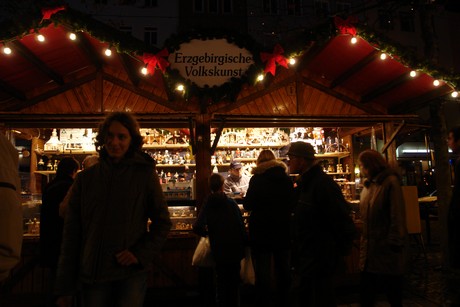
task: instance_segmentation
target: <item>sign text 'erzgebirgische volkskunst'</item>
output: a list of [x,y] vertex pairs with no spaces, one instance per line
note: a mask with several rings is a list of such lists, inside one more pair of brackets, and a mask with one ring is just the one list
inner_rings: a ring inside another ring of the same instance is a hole
[[184,78],[190,80],[200,87],[209,86],[219,86],[231,80],[231,78],[241,78],[250,66],[254,63],[253,56],[249,51],[229,43],[224,39],[201,40],[195,39],[187,43],[181,44],[178,50],[170,54],[168,59],[172,69],[177,69]]

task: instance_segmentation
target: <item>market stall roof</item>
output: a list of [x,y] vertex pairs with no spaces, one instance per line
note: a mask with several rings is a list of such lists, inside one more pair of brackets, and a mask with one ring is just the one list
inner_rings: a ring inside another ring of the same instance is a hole
[[[440,73],[428,74],[419,70],[413,78],[409,75],[416,68],[408,66],[402,58],[389,54],[385,60],[381,60],[382,48],[358,36],[356,44],[350,43],[351,35],[338,35],[325,42],[311,42],[304,47],[296,65],[288,68],[277,66],[276,75],[263,82],[242,87],[234,99],[223,99],[217,102],[203,104],[193,99],[187,99],[175,92],[171,86],[174,82],[158,68],[152,76],[139,73],[145,65],[143,55],[147,52],[154,53],[158,51],[148,47],[128,35],[123,34],[78,12],[67,10],[56,14],[54,23],[24,23],[25,33],[2,31],[0,41],[11,53],[0,52],[0,122],[10,126],[32,122],[46,126],[66,114],[67,122],[81,122],[83,117],[89,122],[103,116],[104,112],[124,110],[142,114],[167,114],[169,119],[187,120],[191,114],[208,113],[220,118],[230,114],[235,123],[244,117],[261,116],[271,121],[314,116],[335,118],[339,120],[341,116],[358,119],[366,115],[385,118],[392,114],[410,114],[435,99],[442,98],[454,92],[458,78],[452,77],[441,79],[438,87],[433,84]],[[106,49],[113,51],[111,57],[104,54]],[[41,33],[46,41],[40,42],[37,37]],[[75,34],[75,41],[69,38],[70,32]],[[155,117],[151,116],[149,121],[154,121]]]

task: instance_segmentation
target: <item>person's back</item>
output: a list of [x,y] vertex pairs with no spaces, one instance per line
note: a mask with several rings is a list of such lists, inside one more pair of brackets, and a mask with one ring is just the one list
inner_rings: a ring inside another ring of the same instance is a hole
[[43,266],[56,269],[61,245],[64,220],[59,215],[59,205],[65,197],[73,182],[75,175],[79,168],[79,164],[74,158],[66,157],[59,162],[56,176],[45,188],[42,194],[42,202],[40,216],[40,259]]
[[8,139],[0,132],[0,225],[0,283],[8,277],[12,268],[19,262],[21,253],[23,232],[21,203],[19,194],[21,190],[20,179],[18,173],[18,155],[17,151]]
[[220,174],[212,174],[209,180],[212,193],[207,198],[193,227],[194,232],[202,236],[209,236],[212,253],[216,264],[215,268],[216,276],[217,292],[216,299],[219,306],[239,306],[240,261],[244,257],[245,231],[241,214],[235,201],[227,197],[223,191],[224,179]]

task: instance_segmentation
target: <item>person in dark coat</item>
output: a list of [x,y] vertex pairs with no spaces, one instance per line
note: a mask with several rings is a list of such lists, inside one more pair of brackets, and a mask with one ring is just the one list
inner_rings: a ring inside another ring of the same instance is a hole
[[[282,162],[276,160],[275,156],[271,150],[262,150],[256,162],[257,166],[252,171],[253,175],[250,180],[248,190],[244,202],[244,208],[251,212],[249,219],[249,237],[255,274],[256,302],[257,306],[286,306],[291,282],[289,261],[290,253],[290,221],[293,192],[293,183],[287,173],[287,166]],[[274,267],[274,276],[276,291],[270,290],[273,278],[271,272]]]
[[385,293],[391,306],[402,306],[403,295],[404,249],[407,239],[407,234],[405,205],[399,175],[388,164],[380,153],[374,150],[365,150],[358,156],[358,163],[362,174],[366,179],[364,183],[364,188],[360,196],[360,211],[363,224],[361,237],[360,252],[361,287],[361,306],[366,307],[374,306],[377,293],[381,290]]
[[217,291],[216,299],[218,306],[234,307],[240,305],[239,291],[240,275],[240,263],[244,256],[244,250],[246,242],[246,236],[242,216],[237,204],[233,199],[227,197],[223,191],[224,179],[220,174],[215,173],[211,175],[209,181],[211,193],[205,202],[197,219],[193,227],[194,232],[201,236],[209,236],[211,248],[215,263]]
[[136,307],[143,306],[147,285],[148,271],[159,254],[170,230],[171,224],[167,205],[155,167],[154,159],[142,151],[143,139],[139,130],[139,124],[129,112],[114,112],[109,114],[99,126],[95,145],[101,160],[78,174],[70,190],[69,202],[65,215],[63,241],[58,266],[55,292],[59,297],[56,303],[61,307],[67,307],[71,305],[73,297],[79,292],[83,307],[123,306]]
[[447,226],[448,230],[448,258],[450,270],[450,277],[448,281],[448,285],[450,294],[451,306],[460,306],[460,127],[454,127],[449,131],[448,138],[448,145],[455,155],[454,170],[454,186],[451,200],[449,205]]
[[289,166],[291,174],[298,174],[295,190],[295,206],[292,221],[292,236],[293,240],[292,259],[292,265],[294,269],[294,278],[293,293],[295,306],[310,306],[314,307],[331,306],[336,306],[333,277],[338,273],[338,269],[343,267],[343,257],[350,249],[356,233],[353,221],[350,215],[350,209],[339,187],[332,177],[323,172],[322,167],[315,161],[315,151],[311,144],[303,142],[293,142],[290,146],[287,154],[289,158]]
[[[79,168],[79,162],[71,157],[65,157],[59,162],[55,177],[45,188],[42,194],[42,202],[40,216],[40,261],[42,266],[51,269],[51,286],[54,287],[53,282],[56,275],[56,270],[60,252],[63,231],[64,219],[59,216],[59,205],[65,197],[73,182]],[[50,306],[55,306],[52,297],[52,287],[50,290]]]

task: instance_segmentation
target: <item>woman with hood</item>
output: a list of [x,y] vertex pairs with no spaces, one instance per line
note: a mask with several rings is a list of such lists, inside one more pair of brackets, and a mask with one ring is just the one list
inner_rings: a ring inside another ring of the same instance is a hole
[[211,193],[206,200],[200,213],[193,227],[194,232],[201,236],[209,236],[210,246],[215,263],[215,267],[217,290],[217,306],[222,307],[235,307],[240,306],[239,297],[240,269],[240,263],[244,255],[244,249],[246,241],[246,235],[242,216],[237,204],[234,200],[226,196],[223,189],[224,183],[224,179],[219,173],[213,173],[209,179],[209,184]]
[[[257,306],[270,306],[274,303],[278,306],[287,306],[290,284],[290,269],[289,265],[290,245],[290,221],[293,192],[293,184],[287,172],[287,166],[282,162],[276,160],[275,156],[271,150],[262,150],[259,155],[249,183],[249,187],[244,202],[244,208],[251,212],[249,220],[249,237],[255,274],[256,300]],[[276,284],[275,297],[270,297],[270,287],[272,279],[271,272],[273,258],[274,276]]]
[[358,162],[362,174],[366,179],[360,197],[360,211],[363,225],[360,250],[361,290],[361,307],[374,306],[376,295],[379,289],[384,291],[391,306],[402,306],[403,292],[404,255],[403,250],[407,236],[405,206],[399,175],[389,166],[380,153],[374,150],[366,150],[359,155]]

